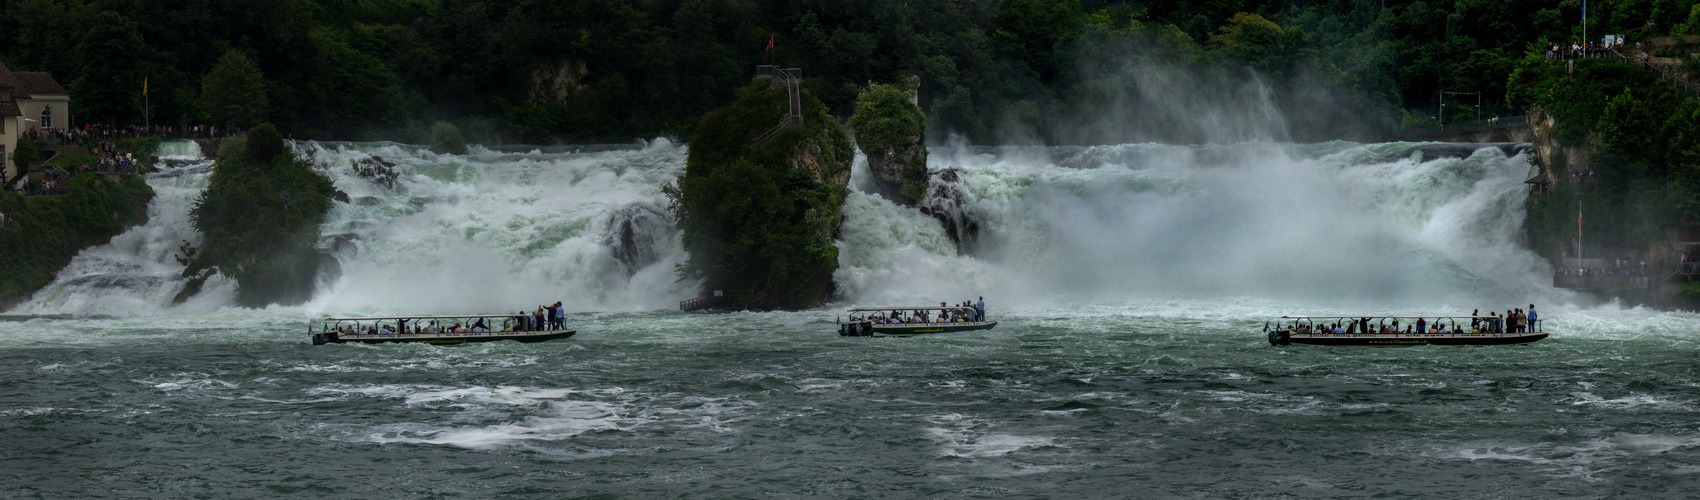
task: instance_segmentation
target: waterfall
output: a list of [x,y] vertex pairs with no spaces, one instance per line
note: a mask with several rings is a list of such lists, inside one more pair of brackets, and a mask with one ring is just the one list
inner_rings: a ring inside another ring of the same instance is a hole
[[1125,300],[1136,297],[1277,297],[1350,304],[1434,303],[1550,290],[1550,267],[1519,244],[1528,160],[1489,146],[1462,157],[1424,159],[1418,144],[1333,144],[1303,145],[1253,142],[1222,146],[1120,145],[1093,147],[947,148],[934,151],[931,168],[962,178],[932,192],[950,195],[950,200],[927,199],[922,204],[947,210],[946,220],[972,220],[979,228],[966,256],[950,247],[944,225],[914,211],[898,209],[880,197],[856,192],[848,203],[837,282],[843,299],[859,302],[956,301],[997,292],[1003,299],[1032,303],[1072,303]]
[[[858,159],[839,237],[838,300],[856,303],[955,302],[981,296],[1031,304],[1116,302],[1151,297],[1202,298],[1274,297],[1352,305],[1424,304],[1551,292],[1547,263],[1520,246],[1527,161],[1521,151],[1486,148],[1426,159],[1419,144],[1294,144],[1252,142],[1229,145],[1185,146],[1134,144],[1088,147],[936,147],[929,165],[942,185],[922,205],[941,215],[936,218],[867,193],[865,162]],[[529,310],[558,301],[578,311],[636,311],[670,309],[695,293],[696,283],[678,281],[674,268],[687,259],[661,190],[684,171],[685,147],[660,139],[639,146],[474,149],[467,155],[438,155],[419,147],[388,143],[296,143],[350,198],[327,214],[319,247],[336,259],[340,273],[324,275],[305,311],[422,314]],[[183,241],[200,243],[187,215],[212,165],[186,143],[173,142],[174,162],[147,178],[156,191],[147,222],[77,256],[55,281],[12,312],[43,314],[171,314],[229,307],[235,284],[218,278],[188,304],[169,304],[183,284],[176,251]],[[974,228],[971,242],[959,249],[943,220]]]

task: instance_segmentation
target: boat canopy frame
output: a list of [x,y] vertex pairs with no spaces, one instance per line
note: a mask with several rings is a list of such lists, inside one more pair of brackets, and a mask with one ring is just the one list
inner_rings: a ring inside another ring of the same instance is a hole
[[[1380,326],[1386,326],[1389,320],[1395,320],[1404,319],[1413,320],[1410,324],[1414,324],[1414,320],[1431,319],[1435,320],[1437,325],[1442,320],[1451,325],[1462,325],[1461,320],[1485,320],[1504,321],[1504,317],[1498,316],[1451,315],[1415,316],[1361,315],[1357,316],[1343,315],[1314,315],[1312,316],[1281,316],[1280,320],[1294,320],[1296,326],[1299,321],[1303,321],[1308,325],[1314,325],[1317,320],[1343,320],[1342,323],[1357,323],[1363,320],[1381,320],[1374,324]],[[1545,320],[1538,319],[1531,322],[1532,332],[1544,332],[1542,324]]]
[[[975,307],[968,306],[964,307],[894,307],[872,308],[866,307],[852,308],[845,311],[850,323],[869,321],[876,314],[865,314],[858,317],[857,313],[875,313],[882,315],[895,311],[906,320],[917,317],[914,313],[920,311],[953,311],[957,312],[976,311]],[[929,325],[952,324],[963,323],[967,324],[996,323],[987,321],[946,322],[929,320],[911,323],[907,321],[898,324]],[[840,316],[836,322],[845,323],[846,317]]]
[[970,306],[952,307],[935,307],[895,307],[873,308],[864,307],[848,309],[846,312],[883,312],[896,310],[900,311],[909,310],[907,311],[924,310],[953,310],[976,309]]
[[[363,325],[369,325],[375,329],[388,323],[395,326],[397,333],[409,333],[401,331],[403,323],[412,323],[418,328],[417,320],[451,320],[456,322],[456,326],[469,326],[475,324],[476,320],[500,320],[500,328],[494,327],[487,321],[485,327],[487,332],[516,331],[511,329],[517,326],[519,318],[529,318],[532,314],[498,313],[492,314],[445,315],[348,317],[327,317],[317,321],[321,326],[319,333],[338,331],[344,322],[353,322],[353,327],[358,331]],[[314,321],[308,321],[308,333],[315,333],[313,327]]]

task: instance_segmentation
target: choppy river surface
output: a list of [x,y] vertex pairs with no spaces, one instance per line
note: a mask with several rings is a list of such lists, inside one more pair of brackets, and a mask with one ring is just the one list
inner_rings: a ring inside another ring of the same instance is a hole
[[1145,497],[1690,497],[1700,484],[1700,442],[1694,316],[1611,309],[1548,311],[1553,338],[1527,347],[1271,348],[1258,333],[1265,318],[1294,304],[1188,300],[992,312],[1004,323],[991,332],[906,339],[842,338],[833,333],[831,313],[581,314],[569,318],[579,337],[540,344],[309,346],[299,320],[269,313],[231,312],[184,318],[12,318],[0,356],[0,492],[9,497],[457,496],[614,497],[898,496]]
[[[1162,146],[934,151],[934,167],[959,169],[948,206],[982,229],[960,252],[934,219],[857,191],[846,205],[836,306],[956,301],[986,295],[996,330],[906,339],[841,338],[834,331],[835,310],[776,313],[686,314],[670,311],[695,286],[671,275],[683,254],[659,189],[682,172],[684,147],[659,141],[628,149],[487,151],[449,158],[393,144],[301,144],[354,200],[332,212],[324,246],[341,264],[308,305],[251,310],[231,306],[228,281],[181,305],[169,301],[183,285],[172,252],[192,236],[187,208],[205,184],[207,163],[190,150],[150,180],[157,192],[150,222],[78,257],[56,282],[0,319],[0,497],[691,497],[1353,497],[1410,498],[1693,497],[1700,488],[1699,316],[1583,302],[1550,287],[1550,267],[1518,245],[1527,162],[1497,149],[1436,158],[1409,144]],[[1282,314],[1441,314],[1524,306],[1535,301],[1553,337],[1530,346],[1367,349],[1268,346],[1260,331]],[[564,300],[576,338],[539,344],[309,346],[307,320],[337,314],[422,314],[525,309]],[[350,172],[376,155],[396,166],[397,184],[379,187]]]

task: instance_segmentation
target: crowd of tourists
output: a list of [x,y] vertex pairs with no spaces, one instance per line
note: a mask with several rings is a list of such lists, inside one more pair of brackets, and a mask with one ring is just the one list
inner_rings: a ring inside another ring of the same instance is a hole
[[1503,315],[1492,311],[1486,316],[1481,315],[1479,310],[1472,311],[1467,329],[1461,318],[1437,317],[1432,321],[1420,316],[1414,323],[1405,324],[1402,328],[1398,317],[1389,322],[1372,324],[1372,318],[1363,318],[1342,323],[1333,323],[1317,325],[1296,322],[1288,327],[1292,333],[1373,334],[1408,334],[1425,333],[1434,334],[1451,333],[1455,334],[1472,333],[1526,333],[1532,330],[1539,332],[1538,314],[1531,303],[1526,311],[1519,308],[1505,311]]
[[[1547,60],[1564,60],[1595,57],[1604,57],[1623,48],[1615,44],[1590,42],[1588,43],[1573,43],[1568,46],[1557,44],[1550,44],[1547,54]],[[1639,48],[1642,45],[1638,42],[1635,47]]]
[[[1583,277],[1606,276],[1641,277],[1650,276],[1652,271],[1645,261],[1636,262],[1629,259],[1615,258],[1605,266],[1580,267],[1559,267],[1554,274],[1558,276],[1574,276]],[[1688,258],[1684,254],[1683,258],[1686,263]]]
[[964,301],[951,306],[944,302],[940,303],[938,308],[915,309],[908,311],[894,309],[889,314],[877,313],[864,318],[855,315],[849,316],[852,322],[867,320],[883,324],[923,324],[946,323],[985,322],[986,305],[983,296],[976,301]]
[[482,333],[494,331],[507,332],[546,331],[564,330],[564,306],[558,301],[551,305],[546,306],[540,305],[533,314],[520,311],[506,319],[498,330],[487,323],[485,318],[480,317],[470,323],[440,324],[434,319],[422,324],[416,323],[409,328],[409,319],[398,319],[395,325],[385,324],[376,324],[365,327],[354,328],[345,326],[337,330],[344,334],[369,335],[397,334]]

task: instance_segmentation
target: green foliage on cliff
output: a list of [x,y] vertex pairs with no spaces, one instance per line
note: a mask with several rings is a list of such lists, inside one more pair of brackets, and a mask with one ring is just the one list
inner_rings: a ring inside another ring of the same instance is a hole
[[832,274],[837,266],[837,249],[832,239],[839,222],[853,151],[844,129],[820,101],[807,93],[802,98],[804,125],[787,128],[761,147],[752,149],[752,140],[778,125],[787,107],[787,93],[783,88],[771,91],[766,80],[741,88],[738,101],[705,115],[691,143],[685,175],[668,192],[691,259],[681,267],[681,278],[703,279],[707,289],[763,293],[779,307],[798,308],[818,306],[830,291]]
[[140,177],[124,175],[114,182],[94,173],[73,177],[67,184],[70,193],[58,196],[21,196],[12,192],[0,192],[0,213],[4,214],[5,225],[0,228],[0,306],[8,306],[26,298],[36,290],[52,282],[56,274],[83,248],[104,243],[127,228],[146,221],[148,203],[154,192]]
[[208,185],[191,212],[194,227],[205,235],[205,242],[189,256],[184,276],[198,276],[209,269],[233,278],[239,283],[238,304],[259,308],[274,303],[293,305],[309,299],[323,256],[315,247],[319,237],[319,227],[334,198],[340,194],[327,176],[313,169],[312,163],[291,151],[273,126],[262,123],[239,141],[227,140],[223,143]]
[[1522,60],[1510,80],[1510,92],[1519,102],[1539,105],[1557,121],[1553,136],[1562,145],[1588,151],[1589,172],[1569,172],[1555,169],[1556,185],[1551,193],[1531,200],[1528,227],[1538,250],[1549,256],[1574,248],[1578,211],[1582,213],[1586,249],[1643,249],[1666,238],[1664,231],[1682,217],[1700,217],[1700,101],[1685,95],[1670,84],[1636,65],[1603,59],[1578,60],[1572,74],[1561,65],[1546,62],[1543,55],[1532,54]]
[[[855,104],[855,112],[848,121],[855,132],[857,145],[868,155],[880,154],[897,155],[917,147],[924,148],[925,144],[923,139],[926,128],[926,117],[916,105],[909,103],[907,90],[890,85],[873,84],[860,94]],[[910,200],[920,200],[925,195],[928,183],[925,149],[912,160],[902,166],[900,195]]]

